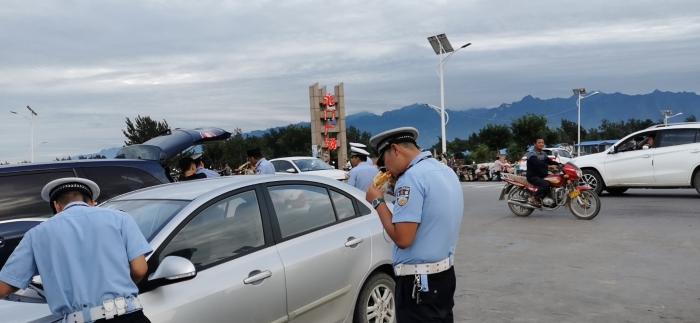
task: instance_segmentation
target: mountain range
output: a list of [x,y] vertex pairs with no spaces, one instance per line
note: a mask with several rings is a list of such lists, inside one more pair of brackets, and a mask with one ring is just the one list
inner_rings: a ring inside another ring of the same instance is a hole
[[[601,93],[581,100],[581,125],[586,129],[599,126],[603,118],[612,121],[627,120],[631,118],[656,120],[664,119],[659,110],[672,110],[674,114],[683,113],[668,122],[681,122],[688,116],[693,115],[700,116],[700,95],[693,92],[664,92],[656,90],[649,94],[631,95],[619,93]],[[473,132],[477,132],[487,124],[508,124],[512,121],[528,113],[547,116],[549,127],[559,127],[562,119],[577,122],[577,96],[565,98],[540,99],[528,95],[519,101],[490,108],[478,108],[463,110],[446,110],[450,120],[446,126],[447,139],[461,138],[465,139]],[[417,128],[420,133],[418,140],[420,146],[429,147],[436,143],[441,133],[439,113],[426,105],[417,103],[378,115],[370,112],[362,112],[346,116],[346,125],[374,134],[397,127],[410,126]],[[102,149],[98,154],[113,158],[119,148]],[[258,130],[244,133],[244,136],[259,136],[280,126],[263,130]],[[309,125],[309,122],[300,122],[299,125]],[[85,154],[90,156],[95,154]]]
[[[650,94],[630,95],[619,93],[601,93],[581,100],[581,124],[584,129],[598,127],[603,119],[614,121],[633,119],[650,119],[656,121],[664,118],[659,110],[672,110],[674,114],[683,113],[668,122],[680,122],[692,114],[700,117],[700,96],[693,92],[664,92],[656,90]],[[465,110],[446,110],[450,120],[446,126],[446,136],[449,141],[458,138],[466,139],[472,132],[477,132],[487,124],[506,124],[510,125],[511,121],[529,113],[547,116],[549,127],[559,127],[563,118],[577,123],[577,95],[565,98],[540,99],[528,95],[519,101],[490,108],[477,108]],[[411,126],[419,130],[418,144],[426,148],[438,142],[438,138],[441,134],[439,113],[426,105],[417,103],[394,110],[379,115],[368,112],[362,112],[346,116],[346,126],[354,126],[360,130],[376,134],[389,129],[404,126]],[[248,132],[247,135],[261,135],[271,129]],[[303,122],[299,125],[308,125],[308,122]]]

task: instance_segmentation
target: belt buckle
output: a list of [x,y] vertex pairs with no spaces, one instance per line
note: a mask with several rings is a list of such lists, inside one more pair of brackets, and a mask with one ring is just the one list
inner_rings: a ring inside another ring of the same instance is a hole
[[121,315],[125,314],[127,309],[126,310],[127,305],[124,297],[119,297],[114,299],[114,303],[116,307],[117,311],[117,315]]
[[109,299],[104,301],[103,302],[103,308],[105,312],[105,319],[108,320],[113,319],[116,313],[115,308],[115,303],[113,299]]

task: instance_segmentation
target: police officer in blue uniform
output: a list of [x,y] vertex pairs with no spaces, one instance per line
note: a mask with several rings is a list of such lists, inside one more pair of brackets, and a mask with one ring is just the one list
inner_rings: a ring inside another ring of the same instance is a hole
[[351,162],[352,168],[349,172],[349,176],[347,182],[347,184],[351,185],[365,192],[372,183],[375,176],[378,172],[377,168],[367,162],[369,158],[369,153],[363,149],[355,147],[351,147]]
[[191,156],[194,161],[196,168],[195,174],[202,174],[206,175],[207,178],[220,177],[220,176],[221,175],[214,171],[205,168],[204,165],[202,158],[202,153],[198,153]]
[[144,255],[153,251],[133,219],[124,212],[94,207],[94,202],[100,194],[100,188],[90,180],[78,178],[62,178],[48,183],[41,192],[43,199],[50,203],[55,215],[27,232],[0,272],[0,297],[27,288],[34,275],[41,275],[46,299],[52,314],[63,317],[65,322],[142,322],[150,322],[143,313],[136,285],[147,273],[147,264]]
[[395,300],[397,323],[420,322],[453,322],[454,295],[456,288],[456,278],[453,266],[453,257],[459,232],[463,210],[463,198],[460,184],[453,171],[432,157],[431,152],[421,152],[416,143],[418,131],[411,127],[403,127],[381,133],[371,138],[370,143],[379,156],[378,165],[386,168],[396,180],[394,192],[395,202],[392,215],[383,198],[383,193],[372,185],[366,190],[366,199],[371,202],[377,211],[385,231],[394,242],[393,253],[393,261],[396,278]]
[[[348,144],[352,147],[366,149],[366,145],[359,143],[350,143]],[[366,161],[369,165],[374,166],[374,164],[371,158],[367,155]]]
[[255,174],[275,174],[275,170],[273,165],[263,157],[260,148],[257,147],[247,150],[248,161],[250,164],[255,165]]

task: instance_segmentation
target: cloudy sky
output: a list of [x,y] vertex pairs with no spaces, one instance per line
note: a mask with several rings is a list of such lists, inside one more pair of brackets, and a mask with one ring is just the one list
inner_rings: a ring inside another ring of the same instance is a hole
[[458,0],[426,1],[306,0],[248,1],[86,1],[9,1],[1,4],[0,8],[0,162],[29,160],[30,122],[10,111],[27,114],[27,104],[36,111],[33,143],[49,142],[35,147],[35,161],[49,161],[55,157],[89,153],[123,144],[124,120],[138,115],[167,120],[172,127],[216,126],[231,130],[237,127],[249,131],[309,120],[308,87],[314,83],[331,86],[344,81],[348,114],[369,111],[378,113],[418,102],[439,105],[438,59],[425,38],[445,32],[455,48],[470,41],[473,45],[453,55],[445,69],[446,106],[451,109],[493,107],[532,95],[539,98],[570,97],[572,87],[640,95],[654,90],[698,92],[700,73],[700,2],[696,0],[660,1],[485,1]]

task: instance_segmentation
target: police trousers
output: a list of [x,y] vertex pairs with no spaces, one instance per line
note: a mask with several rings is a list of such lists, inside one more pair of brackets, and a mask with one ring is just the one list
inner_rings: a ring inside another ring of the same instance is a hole
[[152,323],[144,314],[142,310],[134,312],[118,316],[115,316],[112,320],[100,319],[93,322],[95,323]]
[[417,304],[415,299],[412,298],[415,275],[402,276],[398,276],[396,280],[395,299],[397,323],[454,323],[453,313],[454,301],[454,296],[456,288],[456,278],[453,266],[449,269],[439,273],[428,275],[428,285],[429,291],[425,292],[420,292],[420,304]]

